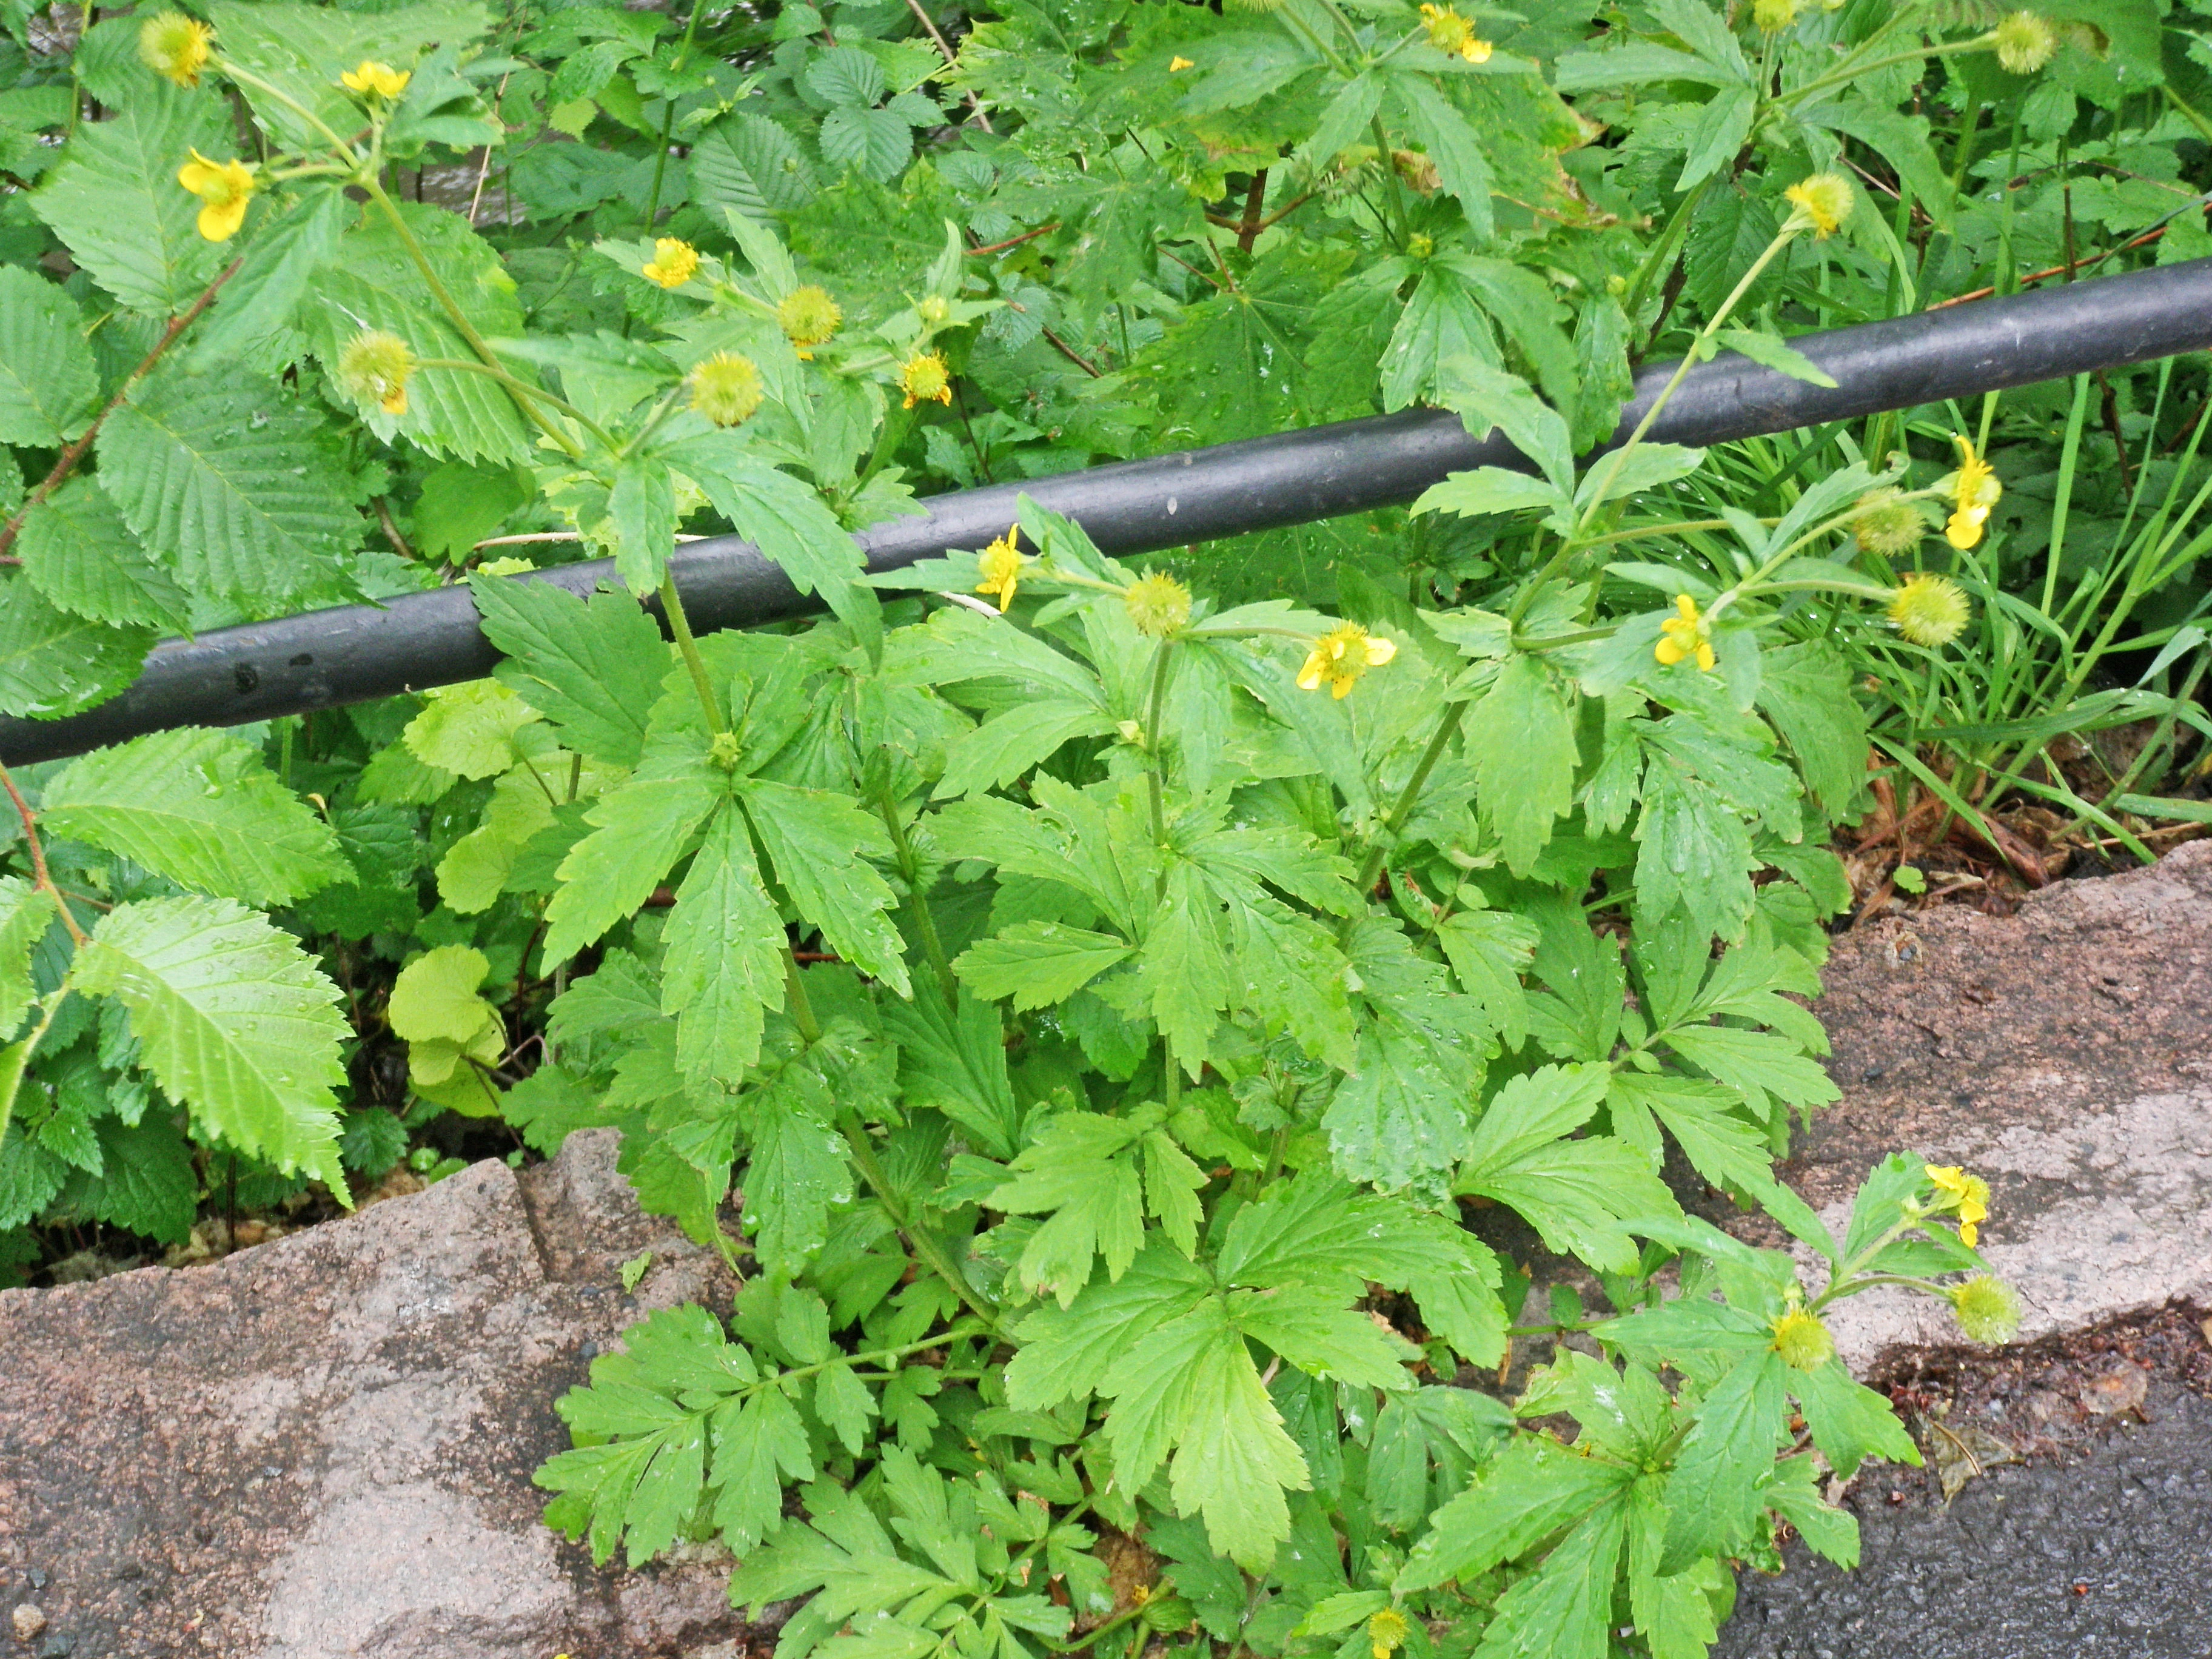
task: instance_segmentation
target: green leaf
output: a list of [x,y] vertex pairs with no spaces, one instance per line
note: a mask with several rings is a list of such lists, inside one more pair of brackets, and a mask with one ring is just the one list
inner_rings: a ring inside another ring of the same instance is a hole
[[1515,1659],[1540,1653],[1547,1659],[1606,1659],[1614,1650],[1609,1638],[1617,1572],[1629,1521],[1624,1493],[1602,1505],[1553,1547],[1534,1575],[1518,1580],[1498,1601],[1476,1659]]
[[690,155],[690,173],[695,198],[704,204],[733,209],[757,221],[802,207],[816,192],[815,172],[793,137],[766,116],[740,111],[716,123],[699,136]]
[[334,1006],[341,994],[289,936],[232,900],[186,897],[127,902],[102,918],[77,959],[74,983],[88,995],[112,995],[127,1009],[148,1069],[168,1096],[186,1104],[203,1128],[284,1171],[306,1175],[344,1194],[332,1091],[343,1077],[339,1046],[350,1030]]
[[1790,1371],[1771,1346],[1737,1362],[1708,1393],[1673,1468],[1666,1489],[1670,1516],[1660,1570],[1677,1572],[1701,1554],[1729,1552],[1747,1536],[1755,1515],[1757,1483],[1773,1466],[1775,1453],[1785,1437],[1787,1410],[1785,1380]]
[[20,265],[0,266],[0,443],[58,448],[90,412],[98,387],[97,370],[79,311],[61,288]]
[[1534,925],[1523,917],[1503,910],[1459,910],[1439,925],[1436,936],[1465,992],[1478,1004],[1508,1048],[1518,1048],[1529,1034],[1529,1012],[1521,976],[1532,962],[1538,936]]
[[1464,518],[1513,513],[1534,507],[1564,509],[1568,504],[1548,482],[1498,467],[1486,466],[1470,471],[1455,473],[1425,490],[1410,509],[1414,514],[1444,511]]
[[1546,1438],[1517,1436],[1469,1487],[1431,1516],[1430,1529],[1412,1551],[1395,1584],[1399,1592],[1435,1587],[1454,1578],[1467,1579],[1527,1553],[1547,1537],[1578,1522],[1623,1491],[1636,1472],[1608,1461],[1581,1455]]
[[1477,774],[1482,813],[1500,838],[1507,863],[1516,874],[1526,874],[1551,836],[1553,822],[1571,809],[1577,754],[1571,695],[1554,680],[1539,658],[1520,654],[1506,660],[1490,690],[1468,712],[1462,724],[1468,755]]
[[144,76],[106,120],[78,123],[60,161],[32,199],[33,208],[69,248],[71,258],[125,307],[164,319],[185,309],[228,262],[229,250],[199,235],[196,222],[201,203],[176,184],[176,170],[198,149],[222,159],[233,154],[235,143],[224,101]]
[[[380,211],[345,231],[300,310],[299,325],[327,371],[362,330],[381,330],[398,335],[420,359],[475,360],[474,349],[428,292],[406,246]],[[359,416],[381,440],[404,437],[434,455],[501,465],[526,461],[532,430],[501,385],[483,374],[456,370],[419,369],[408,381],[406,410],[394,416],[372,406]],[[396,207],[459,307],[482,338],[504,340],[524,333],[514,280],[498,255],[457,213],[426,204],[399,203]],[[529,380],[528,365],[510,362],[508,371]]]
[[187,888],[266,905],[283,905],[352,874],[329,824],[285,788],[264,764],[257,745],[231,732],[184,726],[95,751],[75,762],[47,785],[41,812],[52,830],[129,857]]
[[849,1200],[852,1189],[846,1144],[823,1116],[835,1105],[823,1080],[799,1060],[786,1064],[769,1087],[749,1096],[751,1149],[744,1182],[745,1221],[761,1264],[771,1273],[796,1274],[827,1239],[830,1206]]
[[434,689],[427,696],[423,708],[407,725],[403,734],[407,748],[422,764],[465,777],[479,779],[505,773],[516,763],[515,732],[538,717],[533,707],[495,680],[475,680]]
[[953,962],[956,973],[980,994],[994,1000],[1012,997],[1016,1011],[1027,1011],[1063,1001],[1101,973],[1130,956],[1135,948],[1112,936],[1052,922],[1028,921],[973,945]]
[[1820,1472],[1813,1457],[1797,1456],[1779,1461],[1760,1498],[1796,1528],[1810,1548],[1845,1570],[1856,1569],[1860,1561],[1860,1533],[1856,1517],[1848,1511],[1826,1504],[1819,1493]]
[[1586,508],[1594,501],[1601,480],[1603,484],[1603,501],[1617,501],[1680,479],[1695,471],[1705,459],[1705,450],[1668,444],[1642,443],[1626,452],[1617,464],[1608,456],[1592,461],[1588,476],[1577,495],[1577,506]]
[[1231,1322],[1246,1335],[1266,1345],[1288,1362],[1319,1379],[1353,1387],[1399,1390],[1414,1386],[1406,1364],[1420,1357],[1419,1350],[1381,1328],[1362,1310],[1346,1306],[1331,1291],[1313,1286],[1292,1285],[1257,1291],[1237,1291],[1231,1301]]
[[26,512],[15,547],[26,576],[57,609],[97,622],[129,627],[157,629],[172,635],[185,632],[189,621],[188,599],[167,572],[146,558],[106,492],[92,481],[73,479],[45,501]]
[[1486,241],[1492,233],[1492,174],[1474,128],[1433,82],[1418,72],[1396,72],[1389,76],[1389,94],[1403,120],[1436,166],[1443,189],[1457,198],[1476,241]]
[[1867,1457],[1878,1457],[1917,1468],[1922,1464],[1922,1455],[1886,1397],[1857,1383],[1839,1360],[1832,1358],[1810,1372],[1793,1372],[1787,1380],[1790,1391],[1796,1395],[1815,1443],[1838,1474],[1849,1479]]
[[1838,382],[1780,337],[1767,331],[1732,327],[1723,330],[1717,337],[1720,343],[1753,362],[1806,383],[1833,390]]
[[1264,1571],[1291,1528],[1283,1489],[1305,1490],[1310,1483],[1304,1462],[1263,1384],[1243,1339],[1227,1322],[1221,1302],[1212,1299],[1142,1340],[1113,1366],[1100,1390],[1116,1402],[1106,1422],[1118,1480],[1128,1491],[1140,1490],[1170,1450],[1170,1487],[1178,1510],[1202,1514],[1213,1547],[1252,1571]]
[[764,1012],[782,1003],[786,938],[780,917],[765,894],[745,823],[735,810],[726,805],[710,820],[702,843],[678,892],[665,929],[662,993],[665,1011],[678,1016],[678,1059],[686,1070],[734,1086],[759,1056]]
[[1808,788],[1832,820],[1843,815],[1867,779],[1868,732],[1865,715],[1855,694],[1850,666],[1839,653],[1823,641],[1813,641],[1763,649],[1758,703],[1790,747]]
[[334,434],[299,399],[279,387],[235,374],[197,378],[173,369],[155,375],[108,417],[98,438],[101,483],[148,550],[176,570],[188,588],[235,597],[251,605],[283,606],[347,596],[350,583],[341,560],[358,542],[363,520],[348,504],[354,495]]
[[155,638],[153,629],[112,627],[55,608],[30,580],[12,580],[0,586],[0,713],[47,720],[76,714],[112,696],[135,679]]
[[387,1014],[393,1033],[411,1043],[444,1039],[464,1046],[474,1041],[495,1014],[489,1003],[477,993],[490,970],[487,958],[474,947],[455,945],[437,947],[407,964],[396,977],[387,1006]]
[[1142,1194],[1138,1166],[1126,1153],[1143,1124],[1075,1110],[1052,1116],[1009,1167],[1013,1178],[999,1187],[986,1201],[990,1207],[1015,1214],[1048,1212],[1052,1218],[1033,1233],[1018,1263],[1023,1283],[1035,1294],[1054,1293],[1062,1309],[1071,1306],[1091,1277],[1094,1256],[1103,1256],[1110,1280],[1118,1280],[1133,1261],[1143,1237]]
[[667,463],[695,481],[735,529],[781,569],[802,594],[818,594],[837,616],[848,623],[874,603],[872,592],[855,587],[866,566],[860,549],[813,489],[748,454],[734,434],[716,434],[684,441],[663,453]]
[[641,757],[648,715],[670,665],[670,649],[650,617],[629,596],[604,590],[586,601],[552,583],[479,575],[471,577],[471,586],[486,635],[507,658],[494,670],[495,678],[555,724],[565,744],[594,759],[634,767]]
[[901,937],[887,915],[897,896],[862,855],[869,852],[887,856],[890,850],[882,823],[845,797],[825,790],[806,789],[757,776],[738,786],[749,820],[772,860],[775,878],[803,918],[817,927],[836,953],[905,996],[911,991]]
[[35,989],[31,975],[30,954],[52,924],[57,910],[52,896],[15,876],[0,877],[0,1042],[13,1037],[21,1025]]
[[726,790],[727,780],[695,745],[648,752],[633,780],[600,799],[586,815],[594,831],[576,843],[560,865],[561,886],[547,907],[548,928],[542,956],[546,972],[636,912],[684,852],[690,839]]
[[475,829],[455,841],[436,868],[440,896],[456,915],[476,915],[490,908],[505,887],[522,850],[538,832],[554,822],[556,811],[539,777],[526,768],[519,767],[499,776]]
[[1705,106],[1690,138],[1683,171],[1672,187],[1677,191],[1687,191],[1711,175],[1741,149],[1749,133],[1757,101],[1756,88],[1740,84],[1723,87]]
[[349,205],[342,187],[331,186],[313,191],[263,228],[247,250],[240,268],[221,289],[213,311],[191,338],[194,367],[202,368],[266,351],[275,339],[287,335],[299,304],[334,255]]
[[198,1208],[199,1182],[189,1145],[167,1121],[149,1115],[131,1126],[106,1115],[93,1125],[100,1151],[100,1170],[73,1182],[69,1197],[74,1206],[102,1222],[173,1245],[189,1241]]

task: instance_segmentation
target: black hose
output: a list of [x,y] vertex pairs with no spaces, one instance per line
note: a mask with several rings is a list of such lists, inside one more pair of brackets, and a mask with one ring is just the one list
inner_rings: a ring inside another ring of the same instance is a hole
[[[1700,446],[2058,379],[2212,346],[2212,258],[1796,337],[1793,345],[1838,383],[1823,389],[1730,354],[1692,368],[1649,435],[1651,441]],[[955,549],[978,549],[1007,528],[1020,493],[1078,521],[1107,554],[1134,554],[1405,503],[1449,472],[1484,465],[1528,465],[1500,434],[1477,443],[1449,412],[1413,410],[929,498],[927,516],[900,519],[859,535],[872,570],[896,568]],[[92,711],[52,722],[0,718],[0,757],[12,765],[60,757],[161,729],[258,720],[479,678],[497,661],[465,588],[447,587],[374,605],[325,610],[159,644],[134,685]],[[769,622],[818,609],[745,541],[724,536],[683,545],[671,562],[692,624],[701,630]],[[562,566],[535,577],[582,593],[614,577],[611,562]],[[1624,438],[1673,372],[1669,363],[1643,371],[1615,441]]]

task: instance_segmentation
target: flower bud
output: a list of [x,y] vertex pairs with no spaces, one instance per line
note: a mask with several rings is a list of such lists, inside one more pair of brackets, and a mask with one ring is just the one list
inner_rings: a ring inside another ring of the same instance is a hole
[[1772,1326],[1772,1347],[1792,1369],[1808,1372],[1818,1369],[1835,1355],[1833,1338],[1821,1320],[1816,1316],[1799,1307],[1784,1313]]
[[1893,559],[1908,553],[1918,546],[1926,533],[1927,524],[1913,503],[1905,501],[1897,489],[1885,489],[1870,491],[1861,498],[1849,527],[1863,550]]
[[1188,622],[1192,606],[1192,594],[1183,584],[1166,574],[1152,573],[1139,578],[1123,591],[1127,616],[1139,632],[1149,637],[1160,638],[1173,635]]
[[210,59],[213,31],[207,24],[173,10],[161,12],[147,19],[139,31],[137,47],[139,58],[149,68],[181,88],[196,88],[201,72]]
[[842,310],[829,294],[819,286],[810,284],[793,289],[777,306],[777,319],[787,337],[802,360],[811,359],[812,349],[830,340],[842,323]]
[[1952,642],[1963,631],[1971,616],[1967,598],[1956,583],[1943,576],[1923,574],[1911,577],[1893,596],[1888,609],[1889,617],[1905,638],[1924,647],[1939,647]]
[[404,339],[387,331],[375,330],[359,332],[340,352],[333,375],[337,386],[357,404],[375,403],[386,415],[399,416],[407,412],[407,384],[416,365],[415,355]]
[[2049,21],[2034,12],[2020,9],[2002,19],[1992,33],[1999,64],[2008,73],[2021,76],[2033,75],[2047,66],[2057,52],[2058,43],[2056,31]]
[[754,416],[763,398],[763,380],[755,363],[746,356],[720,350],[696,364],[688,376],[691,390],[690,407],[717,427],[729,428],[739,425]]
[[2016,1293],[2002,1281],[1988,1274],[1978,1274],[1959,1285],[1952,1293],[1954,1316],[1963,1333],[1972,1340],[1989,1346],[2009,1341],[2018,1332],[2022,1310]]

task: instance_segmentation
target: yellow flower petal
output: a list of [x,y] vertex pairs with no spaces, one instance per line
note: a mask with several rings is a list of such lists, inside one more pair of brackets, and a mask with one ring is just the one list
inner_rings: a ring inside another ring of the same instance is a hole
[[1169,67],[1169,73],[1177,73],[1194,66],[1194,61],[1179,56],[1171,57]]

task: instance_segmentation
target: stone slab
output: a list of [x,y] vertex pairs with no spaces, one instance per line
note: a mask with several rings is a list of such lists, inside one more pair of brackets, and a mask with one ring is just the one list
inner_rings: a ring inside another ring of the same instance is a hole
[[[151,1268],[76,1285],[0,1295],[0,1595],[40,1614],[38,1633],[10,1650],[44,1659],[148,1659],[204,1653],[263,1659],[690,1659],[732,1651],[743,1628],[725,1601],[726,1562],[603,1571],[541,1523],[531,1471],[567,1441],[551,1402],[584,1376],[589,1356],[651,1307],[699,1298],[726,1307],[731,1286],[719,1262],[638,1211],[613,1167],[615,1135],[605,1130],[573,1138],[558,1160],[519,1176],[499,1162],[480,1164],[425,1191],[189,1272]],[[621,1291],[617,1266],[643,1248],[657,1255],[635,1297]]]
[[[2180,1297],[2212,1300],[2212,842],[2192,842],[2148,869],[2046,888],[2003,919],[1953,906],[1882,921],[1838,937],[1818,1009],[1835,1046],[1827,1066],[1845,1097],[1816,1115],[1780,1171],[1838,1230],[1852,1190],[1875,1161],[1899,1146],[1984,1176],[1993,1193],[1981,1249],[2024,1300],[2024,1338]],[[1891,1346],[1960,1340],[1941,1304],[1885,1290],[1842,1303],[1830,1316],[1841,1353],[1863,1373]]]

